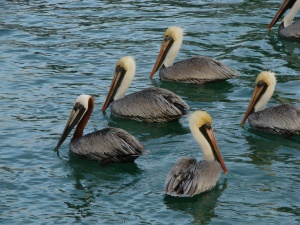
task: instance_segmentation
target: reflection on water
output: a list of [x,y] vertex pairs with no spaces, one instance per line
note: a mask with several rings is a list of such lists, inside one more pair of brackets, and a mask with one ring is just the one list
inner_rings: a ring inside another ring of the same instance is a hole
[[[291,149],[296,149],[300,150],[299,142],[300,138],[299,136],[289,136],[270,134],[266,132],[261,131],[250,128],[246,129],[249,133],[244,136],[250,151],[246,156],[250,158],[252,163],[263,169],[267,169],[270,173],[276,163],[281,163],[285,162],[286,164],[293,163],[293,159],[295,156],[295,152]],[[294,139],[294,140],[299,140],[295,142],[291,141]],[[283,148],[286,150],[282,151],[282,149]]]
[[66,164],[72,169],[72,173],[77,177],[83,176],[87,174],[93,176],[98,178],[96,179],[111,180],[118,180],[122,179],[128,174],[133,175],[137,175],[143,172],[137,165],[135,162],[131,163],[107,163],[107,164],[99,162],[94,160],[90,160],[83,157],[77,155],[71,152],[69,152],[69,158],[67,162],[66,160]]
[[162,88],[164,88],[171,91],[175,93],[185,100],[185,101],[198,103],[196,102],[205,102],[226,101],[228,97],[228,96],[232,91],[234,85],[228,81],[219,82],[206,84],[204,85],[189,84],[185,84],[173,82],[163,81],[152,79],[151,81],[153,85]]
[[253,135],[249,135],[245,136],[245,140],[246,140],[249,146],[250,154],[249,152],[248,157],[252,159],[252,163],[253,163],[259,166],[260,165],[271,165],[273,161],[276,156],[276,150],[279,148],[277,140],[271,140],[267,138],[271,136],[270,135],[265,133],[266,132],[259,131],[249,128],[249,132],[253,132]]
[[[109,119],[109,121],[108,125],[112,127],[118,127],[126,130],[131,133],[135,136],[139,138],[140,141],[145,141],[149,139],[154,139],[166,136],[171,137],[175,137],[178,135],[183,135],[190,132],[188,126],[183,126],[181,122],[177,121],[174,121],[166,123],[151,123],[135,121],[127,119],[124,119],[111,115]],[[185,117],[180,119],[183,120],[187,119],[188,115],[185,115]]]
[[143,170],[138,167],[136,163],[117,163],[105,164],[83,158],[69,151],[69,159],[64,163],[71,169],[70,176],[73,183],[73,187],[68,194],[70,198],[64,199],[64,203],[70,208],[76,211],[75,215],[78,214],[78,219],[93,215],[93,208],[97,201],[107,201],[109,197],[125,191],[129,191],[141,178]]
[[218,204],[218,199],[222,194],[222,193],[227,187],[227,178],[220,184],[218,183],[211,191],[200,194],[193,197],[174,197],[165,195],[164,200],[164,204],[166,204],[168,208],[177,211],[181,211],[192,215],[194,219],[192,222],[194,224],[209,224],[212,218],[216,217],[215,208]]
[[[65,223],[100,224],[169,224],[176,217],[183,224],[190,224],[191,216],[194,224],[213,224],[218,221],[222,224],[276,224],[282,221],[287,224],[299,224],[299,161],[300,137],[281,137],[263,133],[239,126],[252,94],[255,77],[263,70],[273,70],[277,75],[277,85],[276,90],[268,105],[275,105],[284,102],[299,104],[300,44],[279,39],[275,28],[268,33],[265,29],[278,7],[274,0],[260,1],[235,0],[225,1],[69,1],[22,1],[6,0],[0,2],[0,67],[0,101],[1,105],[0,116],[1,125],[0,138],[1,151],[0,224]],[[188,126],[188,114],[196,109],[206,109],[213,117],[217,139],[230,171],[228,177],[228,188],[223,188],[221,184],[210,192],[188,199],[163,197],[162,188],[164,179],[169,169],[180,156],[187,155],[199,157],[199,147],[190,133]],[[71,102],[80,94],[95,95],[96,107],[86,128],[85,134],[108,126],[124,128],[143,142],[150,154],[140,157],[132,164],[110,164],[106,165],[70,154],[66,143],[62,146],[59,158],[53,150],[63,128]],[[109,110],[104,117],[100,112],[110,85],[116,60],[126,55],[133,55],[137,60],[137,73],[126,94],[154,86],[168,89],[179,95],[191,106],[191,110],[177,122],[158,124],[144,123],[112,117]],[[156,73],[154,79],[148,79],[159,50],[163,33],[168,26],[182,26],[186,35],[175,62],[197,55],[203,55],[217,59],[240,73],[240,77],[223,82],[201,85],[191,85],[161,81]]]
[[[300,51],[300,43],[291,42],[289,41],[276,36],[271,36],[270,39],[270,43],[275,43],[272,45],[274,52],[273,54],[278,54],[279,58],[288,64],[287,66],[289,67],[293,67],[298,65],[299,63],[299,59],[298,59]],[[280,73],[278,74],[287,75],[300,75],[298,74],[291,74],[292,71],[283,70],[283,68],[279,68]]]

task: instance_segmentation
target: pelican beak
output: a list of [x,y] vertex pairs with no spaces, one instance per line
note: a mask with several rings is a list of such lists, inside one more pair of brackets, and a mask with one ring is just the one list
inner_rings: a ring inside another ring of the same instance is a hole
[[71,112],[68,120],[65,127],[60,139],[56,147],[55,146],[55,151],[59,151],[58,150],[61,145],[65,140],[71,131],[78,123],[81,119],[86,110],[86,108],[81,104],[77,102],[74,106]]
[[158,57],[152,71],[150,75],[150,78],[152,78],[152,77],[162,65],[166,57],[166,56],[174,41],[172,37],[168,36],[166,36],[163,41],[162,43]]
[[282,16],[287,10],[293,6],[296,0],[284,0],[281,5],[276,14],[268,26],[267,29],[270,30],[274,25]]
[[126,72],[126,71],[123,67],[119,66],[117,66],[115,71],[111,85],[106,99],[104,104],[102,108],[102,112],[104,113],[107,108],[110,104],[112,101],[113,103],[114,98],[121,83],[123,79]]
[[244,124],[250,114],[254,110],[254,106],[255,106],[257,102],[261,97],[264,92],[263,90],[265,90],[266,86],[267,85],[256,85],[254,89],[254,91],[251,98],[247,109],[243,119],[241,123],[241,126],[244,126]]
[[213,149],[212,147],[213,151],[213,152],[217,160],[220,164],[222,169],[223,169],[224,173],[227,174],[228,172],[228,171],[223,160],[221,153],[216,140],[214,134],[213,130],[210,126],[210,128],[206,128],[206,133],[207,133],[211,143],[212,143]]

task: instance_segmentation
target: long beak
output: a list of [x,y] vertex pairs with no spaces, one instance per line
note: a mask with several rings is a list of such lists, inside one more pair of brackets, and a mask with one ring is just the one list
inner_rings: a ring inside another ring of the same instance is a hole
[[107,108],[114,99],[115,95],[116,94],[119,87],[124,77],[126,71],[123,68],[119,67],[122,69],[116,69],[115,73],[114,74],[113,78],[108,94],[104,104],[102,108],[102,112],[104,113]]
[[284,0],[281,5],[276,14],[268,26],[267,29],[270,30],[274,25],[282,16],[288,9],[292,7],[295,2],[295,0]]
[[58,150],[61,145],[65,140],[71,131],[78,123],[81,119],[86,110],[83,105],[79,104],[75,104],[75,105],[72,110],[69,117],[63,132],[59,141],[56,147],[55,146],[55,151],[59,151]]
[[255,105],[256,104],[258,99],[261,94],[261,93],[264,88],[262,85],[261,87],[255,86],[254,91],[251,98],[247,109],[243,119],[241,123],[241,126],[244,126],[244,124],[250,114],[253,110]]
[[229,173],[228,172],[228,171],[223,160],[221,153],[215,138],[214,133],[212,128],[208,129],[207,127],[206,131],[208,135],[213,146],[213,150],[215,154],[213,155],[215,155],[217,160],[220,164],[225,174]]
[[168,52],[174,41],[173,42],[173,38],[169,37],[164,39],[162,43],[160,51],[157,59],[152,71],[150,75],[150,78],[154,77],[153,76],[162,65],[165,59]]

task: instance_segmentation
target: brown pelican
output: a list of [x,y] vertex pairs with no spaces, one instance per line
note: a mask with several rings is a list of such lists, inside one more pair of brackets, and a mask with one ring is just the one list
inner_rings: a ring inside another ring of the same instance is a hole
[[279,36],[284,38],[296,40],[300,40],[300,21],[297,21],[293,23],[293,20],[296,15],[300,9],[300,0],[283,0],[283,1],[279,9],[267,28],[268,29],[270,30],[274,25],[290,7],[291,9],[288,14],[284,17],[281,24],[278,29],[278,32]]
[[165,32],[163,40],[159,54],[153,69],[150,75],[150,79],[155,74],[158,69],[160,69],[159,74],[160,78],[163,80],[186,83],[191,83],[202,84],[210,82],[215,82],[225,80],[231,78],[237,77],[238,74],[222,63],[214,59],[208,57],[202,56],[196,56],[192,58],[177,62],[173,64],[173,62],[181,46],[183,38],[183,29],[175,26],[170,26]]
[[76,154],[87,157],[92,160],[95,160],[106,163],[111,162],[132,162],[141,155],[144,153],[144,146],[133,136],[125,130],[117,128],[106,128],[88,134],[84,136],[82,136],[85,127],[89,119],[94,107],[94,98],[89,95],[80,95],[77,99],[74,105],[64,130],[58,143],[55,150],[59,148],[73,128],[77,125],[74,133],[69,145],[70,151]]
[[102,109],[103,113],[111,103],[111,108],[112,114],[119,117],[123,117],[140,121],[153,122],[165,122],[179,119],[189,107],[181,98],[172,92],[165,89],[153,87],[125,96],[126,91],[134,77],[136,68],[136,64],[133,58],[129,56],[125,56],[117,62],[113,79],[109,91],[108,95]]
[[262,71],[258,76],[255,82],[256,84],[255,88],[248,107],[241,124],[243,126],[247,118],[251,127],[268,132],[276,134],[286,134],[291,135],[300,134],[300,109],[288,104],[284,104],[264,109],[265,105],[271,97],[274,91],[276,83],[275,74],[269,71]]
[[183,157],[176,162],[167,176],[164,187],[164,192],[172,196],[186,197],[190,197],[203,192],[208,191],[215,186],[220,178],[222,168],[226,175],[228,171],[227,172],[223,159],[216,141],[212,127],[212,119],[208,113],[199,110],[192,114],[189,121],[190,129],[194,137],[201,147],[203,152],[203,160],[198,162],[195,158]]

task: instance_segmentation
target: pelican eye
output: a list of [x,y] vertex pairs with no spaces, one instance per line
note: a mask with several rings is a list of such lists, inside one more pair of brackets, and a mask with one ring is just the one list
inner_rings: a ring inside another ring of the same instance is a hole
[[123,68],[123,67],[118,65],[115,70],[116,73],[123,73],[127,71]]
[[257,83],[257,87],[260,87],[268,85],[264,82],[264,81],[260,81]]
[[168,35],[167,34],[164,38],[164,41],[171,41],[172,39],[173,38]]
[[210,123],[208,122],[207,122],[203,124],[199,129],[203,134],[206,133],[207,128],[208,130],[212,129],[212,127]]
[[82,108],[84,106],[78,102],[76,102],[73,108],[74,110],[78,110]]
[[210,123],[208,121],[205,125],[205,126],[207,129],[211,129],[212,128]]

